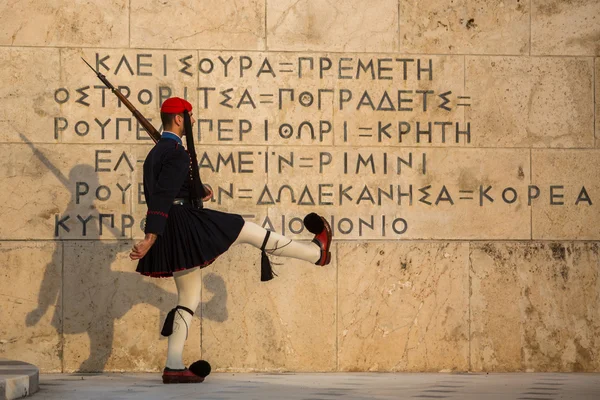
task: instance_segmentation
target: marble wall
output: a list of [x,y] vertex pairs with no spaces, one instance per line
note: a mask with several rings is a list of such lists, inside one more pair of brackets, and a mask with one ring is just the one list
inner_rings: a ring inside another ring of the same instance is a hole
[[158,334],[164,317],[178,300],[173,280],[140,277],[127,256],[132,244],[142,236],[146,207],[141,189],[143,161],[152,143],[140,125],[83,63],[82,57],[108,77],[158,129],[160,104],[169,96],[187,97],[195,106],[195,134],[203,179],[216,191],[210,207],[232,213],[298,240],[312,239],[299,222],[310,211],[322,213],[334,229],[333,262],[324,269],[290,259],[278,259],[276,280],[259,283],[259,252],[247,245],[234,247],[203,272],[202,300],[192,324],[185,354],[186,363],[205,357],[218,371],[600,371],[600,184],[600,100],[600,3],[595,0],[460,0],[452,2],[405,0],[269,0],[164,2],[111,0],[84,3],[71,0],[30,1],[0,3],[0,177],[4,190],[0,191],[0,356],[32,362],[46,372],[101,371],[158,371],[164,365],[167,341]]

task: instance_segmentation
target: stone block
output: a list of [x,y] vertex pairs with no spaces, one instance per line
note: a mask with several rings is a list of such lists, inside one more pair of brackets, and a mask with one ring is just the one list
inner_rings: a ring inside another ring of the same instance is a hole
[[476,54],[527,54],[529,50],[529,6],[525,1],[515,0],[500,2],[489,0],[460,0],[449,3],[434,1],[400,0],[400,51],[411,53]]
[[138,145],[133,147],[133,152],[136,160],[132,186],[134,192],[132,210],[132,215],[134,219],[134,226],[132,232],[133,238],[140,239],[144,237],[145,222],[145,218],[147,214],[147,208],[143,186],[143,164],[147,156],[148,152],[152,149],[152,145]]
[[596,87],[596,95],[595,99],[596,107],[595,113],[596,123],[596,131],[595,139],[596,147],[600,147],[600,118],[597,117],[600,116],[600,58],[594,58],[594,65],[596,66],[596,70],[594,75],[594,79]]
[[268,176],[269,192],[261,196],[269,206],[269,216],[277,232],[300,234],[302,238],[313,238],[302,227],[301,219],[310,212],[320,212],[330,221],[335,239],[449,239],[492,238],[497,239],[530,238],[530,211],[527,207],[527,190],[529,179],[529,150],[485,149],[402,148],[391,151],[380,147],[371,147],[334,149],[328,148],[278,147]]
[[[178,303],[173,279],[147,278],[135,272],[137,262],[129,260],[128,254],[133,243],[129,241],[75,241],[65,243],[64,268],[64,294],[66,300],[64,306],[64,372],[123,371],[162,371],[166,357],[167,339],[159,335],[167,312]],[[200,322],[194,318],[186,344],[185,361],[192,362],[200,358]]]
[[0,146],[0,174],[3,178],[2,184],[5,189],[0,196],[0,200],[4,205],[0,214],[4,222],[0,228],[0,238],[5,239],[51,239],[55,238],[102,239],[128,236],[127,219],[122,216],[130,214],[131,202],[129,190],[121,190],[118,185],[125,189],[133,177],[130,165],[132,159],[129,146],[89,146],[60,144],[48,145],[26,144],[4,144]]
[[[469,131],[464,119],[464,107],[458,104],[468,104],[467,100],[458,98],[464,94],[464,56],[416,56],[410,55],[392,56],[388,54],[345,54],[334,56],[332,70],[336,71],[335,93],[327,98],[333,97],[335,125],[335,146],[417,146],[464,146],[469,144],[466,135],[457,135],[458,131]],[[418,136],[418,132],[431,132],[431,135],[425,133]]]
[[59,111],[59,106],[54,100],[54,91],[59,88],[60,76],[59,49],[14,48],[2,47],[0,51],[0,81],[5,82],[0,89],[0,142],[20,143],[24,141],[52,143],[57,141],[53,134],[54,130],[54,117]]
[[202,313],[203,320],[202,333],[203,355],[217,371],[334,371],[336,367],[335,351],[336,345],[335,333],[336,329],[336,253],[333,249],[333,262],[325,267],[318,267],[307,262],[288,258],[274,257],[272,261],[283,265],[273,265],[274,271],[279,275],[269,282],[260,282],[260,251],[248,245],[240,245],[232,248],[212,265],[203,270]]
[[600,55],[600,3],[595,0],[575,0],[571,1],[549,0],[532,0],[531,5],[532,9],[531,26],[531,54],[542,55],[581,55],[596,56]]
[[[519,306],[522,291],[520,286],[518,262],[525,262],[521,258],[513,264],[500,258],[502,255],[511,256],[517,251],[521,253],[521,257],[525,257],[524,247],[517,244],[491,243],[481,244],[473,242],[470,249],[471,313],[472,317],[470,329],[471,335],[471,368],[475,371],[522,371],[521,357],[522,345],[519,332],[523,321]],[[527,269],[524,265],[523,270]]]
[[86,46],[109,47],[129,47],[129,2],[125,0],[117,0],[106,3],[84,3],[71,0],[53,0],[42,3],[32,0],[27,0],[16,5],[7,1],[0,4],[0,14],[7,16],[0,31],[0,44],[4,45],[45,46]]
[[[267,215],[267,207],[259,204],[260,195],[267,181],[267,176],[264,159],[267,148],[266,146],[254,146],[250,147],[232,146],[225,147],[210,145],[208,146],[196,146],[197,155],[200,166],[200,175],[203,183],[211,187],[214,194],[213,199],[204,204],[205,207],[225,212],[240,214],[247,220],[260,224],[264,221]],[[147,208],[143,192],[143,163],[151,147],[147,146],[133,146],[136,161],[135,180],[132,185],[134,190],[133,207],[133,214],[135,225],[133,233],[135,238],[140,238],[144,236],[143,229]]]
[[291,51],[317,51],[394,52],[397,48],[398,16],[398,3],[394,0],[375,0],[366,4],[359,0],[344,0],[331,3],[325,0],[304,0],[300,1],[282,0],[267,2],[267,45],[269,49]]
[[62,320],[63,316],[62,301],[62,244],[58,242],[36,242],[2,241],[0,245],[0,278],[3,283],[0,287],[0,295],[3,299],[0,308],[0,358],[16,359],[34,364],[44,372],[62,372]]
[[94,68],[104,75],[113,86],[122,88],[121,91],[141,114],[151,122],[155,129],[161,131],[160,108],[165,99],[172,96],[187,98],[196,108],[198,97],[197,84],[198,74],[197,51],[145,50],[66,49],[61,52],[61,63],[63,67],[61,92],[58,96],[62,104],[56,125],[56,133],[62,142],[75,143],[152,143],[151,138],[115,94],[111,93],[82,60],[83,57]]
[[333,144],[333,96],[330,92],[319,98],[319,89],[332,90],[334,85],[333,69],[320,73],[321,64],[325,66],[334,58],[328,54],[263,52],[199,52],[200,83],[198,108],[202,110],[198,121],[200,142],[208,144],[231,145],[329,145]]
[[472,243],[470,252],[471,308],[471,363],[473,371],[508,371],[597,372],[600,368],[597,356],[600,350],[599,334],[600,330],[598,265],[599,253],[598,243],[564,242],[495,243]]
[[368,243],[341,243],[337,245],[339,262],[338,327],[338,349],[339,371],[468,371],[469,343],[469,326],[468,243],[445,243],[373,242]]
[[475,145],[489,147],[593,147],[594,114],[593,107],[593,60],[581,58],[562,58],[540,57],[525,58],[509,57],[467,57],[465,93],[474,98],[472,105],[466,112],[466,119],[471,121]]
[[533,239],[548,240],[600,240],[600,215],[598,211],[598,194],[600,194],[600,185],[597,178],[600,173],[599,161],[600,157],[600,150],[533,150],[532,155],[532,184],[538,187],[540,191],[539,197],[532,200],[532,231]]
[[[142,0],[132,0],[131,5],[131,38],[130,43],[132,47],[145,48],[226,49],[246,49],[250,50],[263,49],[265,45],[265,0],[253,0],[241,2],[223,2],[216,0],[189,3],[187,7],[182,8],[180,4],[155,0],[148,1]],[[169,19],[165,16],[177,16]]]

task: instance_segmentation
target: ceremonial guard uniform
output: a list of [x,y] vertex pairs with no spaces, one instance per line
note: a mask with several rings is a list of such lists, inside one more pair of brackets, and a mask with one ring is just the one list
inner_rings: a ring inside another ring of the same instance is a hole
[[[188,370],[183,363],[182,353],[192,317],[200,301],[201,275],[198,270],[209,265],[233,244],[246,243],[261,249],[261,281],[268,281],[274,277],[267,254],[300,259],[322,266],[330,263],[331,228],[324,218],[314,213],[307,215],[304,220],[305,227],[316,236],[311,243],[303,243],[266,230],[254,223],[245,221],[240,215],[207,209],[202,206],[202,201],[210,198],[211,194],[200,180],[192,132],[192,105],[182,98],[168,98],[161,107],[161,118],[166,129],[171,128],[174,132],[165,131],[149,153],[144,163],[144,193],[148,209],[145,228],[146,238],[135,244],[130,255],[132,260],[138,260],[137,272],[152,277],[174,277],[178,293],[178,305],[168,313],[161,334],[169,338],[166,366],[163,375],[163,383],[183,383],[202,382],[211,369],[206,361],[200,360],[192,364]],[[185,134],[187,150],[183,147],[182,138]]]
[[190,199],[190,158],[183,146],[181,138],[172,133],[164,132],[160,140],[149,153],[144,163],[144,193],[148,209],[146,219],[145,232],[158,234],[157,239],[146,256],[139,261],[137,271],[144,275],[155,277],[165,277],[172,276],[173,272],[198,266],[203,267],[210,265],[217,257],[226,251],[237,238],[244,224],[243,218],[239,215],[203,208],[197,209]]

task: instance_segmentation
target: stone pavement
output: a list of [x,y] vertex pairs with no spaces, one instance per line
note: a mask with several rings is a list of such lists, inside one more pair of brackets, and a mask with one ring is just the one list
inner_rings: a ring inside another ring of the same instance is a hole
[[563,399],[586,400],[600,400],[600,374],[517,373],[509,374],[379,373],[312,373],[282,374],[212,373],[203,384],[162,385],[159,374],[99,374],[41,375],[40,391],[31,398],[35,400],[130,399],[158,400],[173,399],[200,399],[204,400],[251,399],[263,400],[268,399],[415,399],[508,400],[512,399],[527,400],[556,400]]

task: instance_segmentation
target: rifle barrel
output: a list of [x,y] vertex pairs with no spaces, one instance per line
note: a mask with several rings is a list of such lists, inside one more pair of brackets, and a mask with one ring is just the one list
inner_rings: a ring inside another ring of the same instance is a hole
[[117,97],[129,110],[147,132],[152,139],[156,143],[160,138],[160,134],[154,127],[129,101],[125,96],[108,81],[104,75],[97,71],[82,57],[82,60],[95,72],[97,76]]

